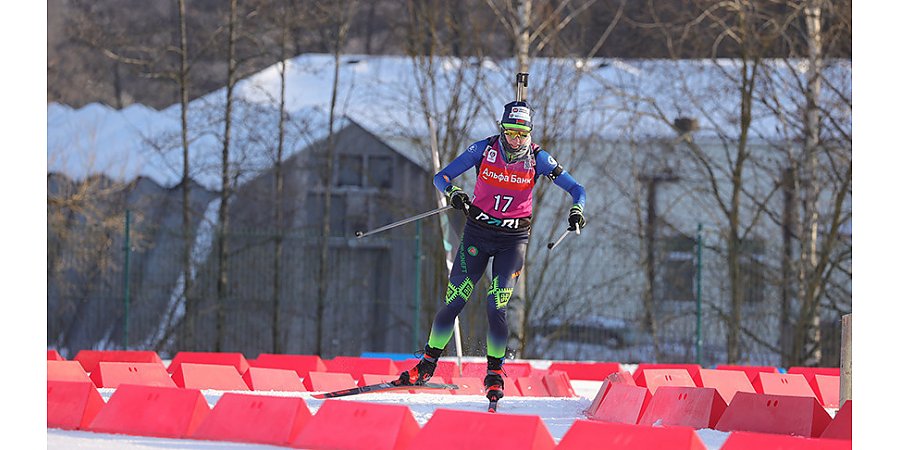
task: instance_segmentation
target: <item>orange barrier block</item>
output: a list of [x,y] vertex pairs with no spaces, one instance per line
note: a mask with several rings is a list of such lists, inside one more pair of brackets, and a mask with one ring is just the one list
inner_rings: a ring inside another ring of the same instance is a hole
[[224,393],[213,409],[190,437],[194,439],[240,442],[285,446],[291,443],[305,424],[311,419],[312,415],[303,399],[295,397],[283,397],[229,393]]
[[380,374],[395,375],[399,374],[398,368],[392,360],[387,358],[370,358],[356,357],[338,356],[330,360],[324,361],[328,372],[343,373],[349,373],[354,380],[359,380],[362,374]]
[[122,384],[129,384],[164,387],[178,387],[166,371],[162,363],[139,363],[117,362],[99,362],[95,370],[91,373],[90,378],[98,388],[114,388]]
[[682,369],[686,371],[694,382],[694,386],[699,385],[699,371],[702,367],[698,364],[651,364],[639,364],[634,372],[633,376],[638,386],[647,386],[644,380],[645,376],[643,372],[648,369]]
[[85,382],[91,382],[91,380],[83,369],[82,365],[76,361],[67,361],[47,360],[47,381],[62,381]]
[[752,366],[734,365],[720,364],[715,366],[715,370],[739,371],[744,372],[748,380],[754,380],[760,372],[771,373],[779,373],[778,369],[773,366]]
[[661,449],[682,450],[706,450],[705,446],[693,429],[684,427],[665,427],[665,428],[576,420],[563,437],[555,450],[592,450],[600,448],[607,450],[657,450]]
[[764,434],[748,432],[732,432],[720,448],[720,450],[758,450],[762,449],[769,450],[851,450],[851,441],[844,441],[828,439],[820,439],[795,436],[787,436],[775,434]]
[[483,384],[483,379],[474,377],[455,377],[451,379],[451,383],[459,386],[459,389],[452,391],[454,395],[478,395],[482,396],[486,395]]
[[836,408],[840,407],[840,376],[823,375],[819,374],[814,374],[810,386],[820,403],[826,408]]
[[569,362],[553,362],[549,367],[549,372],[556,371],[562,371],[566,372],[571,380],[588,380],[601,381],[605,380],[608,375],[618,372],[622,370],[620,364],[616,362],[597,362],[591,363]]
[[734,370],[721,370],[699,369],[700,384],[699,387],[706,387],[716,389],[722,397],[726,404],[730,404],[731,401],[736,392],[740,392],[757,393],[744,371]]
[[804,376],[808,383],[812,384],[812,380],[815,375],[819,375],[840,376],[840,368],[805,367],[793,366],[788,369],[787,374],[800,374]]
[[590,407],[585,413],[589,419],[608,422],[631,424],[636,424],[645,410],[651,398],[649,391],[646,387],[636,386],[619,382],[611,382],[607,380],[603,382]]
[[307,378],[308,372],[326,372],[327,368],[321,358],[317,355],[300,355],[274,354],[262,353],[252,362],[248,361],[252,367],[258,367],[294,370],[300,378]]
[[760,372],[757,377],[752,383],[756,392],[761,394],[780,395],[805,396],[816,398],[816,396],[806,379],[800,374],[776,374]]
[[178,387],[198,389],[233,390],[250,390],[234,366],[228,365],[207,364],[181,363],[171,377]]
[[280,391],[307,392],[300,378],[295,371],[286,369],[276,369],[256,367],[251,367],[243,374],[242,378],[250,389],[256,391]]
[[[531,375],[532,369],[530,363],[524,362],[505,362],[503,365],[503,369],[509,377],[527,377]],[[483,378],[487,372],[487,361],[483,362],[463,362],[462,367],[462,376],[467,377],[478,377]]]
[[397,449],[416,448],[409,445],[413,438],[419,434],[420,429],[411,412],[407,406],[338,400],[325,400],[316,413],[301,430],[291,445],[295,447],[310,449],[342,449],[346,450]]
[[777,434],[786,434],[809,437],[818,437],[832,420],[829,415],[814,397],[804,397],[780,395],[754,394],[738,392],[717,423],[715,429],[721,431],[746,431]]
[[712,388],[694,387],[681,387],[661,386],[652,397],[645,411],[640,418],[639,425],[683,426],[698,429],[714,427],[725,410],[727,405],[718,392]]
[[412,449],[447,450],[473,449],[510,450],[550,450],[555,448],[555,442],[545,424],[539,416],[514,414],[494,414],[485,412],[463,411],[438,408],[419,433],[414,438],[408,448]]
[[551,396],[541,379],[526,377],[517,377],[514,383],[524,397],[549,397]]
[[830,439],[852,439],[852,400],[847,400],[844,404],[838,411],[834,418],[819,437]]
[[78,382],[74,381],[47,381],[47,428],[78,429],[85,429],[93,420],[104,405],[102,398],[90,380]]
[[62,361],[66,360],[59,354],[57,350],[54,350],[50,349],[52,350],[47,350],[47,360]]
[[81,350],[76,355],[74,360],[79,361],[86,372],[93,372],[99,362],[122,362],[145,363],[156,363],[163,364],[161,359],[156,352],[152,351],[101,350]]
[[551,397],[577,397],[577,396],[571,384],[568,374],[562,371],[553,371],[542,377],[542,381]]
[[644,369],[639,376],[635,378],[636,385],[647,387],[651,394],[655,393],[656,389],[663,386],[697,387],[693,379],[686,369],[678,368],[663,368],[659,369]]
[[308,392],[328,392],[357,387],[356,383],[350,375],[346,373],[314,372],[309,372],[307,377],[303,381],[304,386]]
[[229,365],[235,367],[239,374],[243,375],[250,367],[248,362],[242,353],[232,352],[178,352],[168,366],[167,370],[170,374],[174,373],[182,363],[208,364],[221,365]]
[[210,412],[207,402],[199,390],[123,384],[118,387],[87,429],[96,432],[172,438],[187,438],[193,433]]

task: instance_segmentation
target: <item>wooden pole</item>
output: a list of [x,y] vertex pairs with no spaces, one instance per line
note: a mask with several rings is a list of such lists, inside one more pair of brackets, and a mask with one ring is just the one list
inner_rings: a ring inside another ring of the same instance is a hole
[[852,363],[851,359],[852,349],[851,341],[852,329],[852,314],[842,315],[841,356],[840,399],[840,405],[843,406],[844,402],[852,399],[852,391],[851,386],[852,376]]

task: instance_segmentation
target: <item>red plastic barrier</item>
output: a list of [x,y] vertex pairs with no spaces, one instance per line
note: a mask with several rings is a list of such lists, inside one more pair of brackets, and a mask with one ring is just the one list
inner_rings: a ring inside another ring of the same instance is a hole
[[623,383],[628,384],[633,386],[637,386],[632,374],[627,371],[621,371],[609,374],[603,381],[609,381],[615,383]]
[[706,387],[716,389],[722,397],[726,404],[730,404],[731,401],[736,392],[740,392],[757,393],[744,371],[732,370],[718,370],[700,369],[699,374],[701,382],[699,387]]
[[[413,438],[419,434],[420,429],[408,407],[399,405],[381,404],[340,400],[325,400],[314,416],[308,421],[291,444],[294,447],[310,449],[342,449],[346,450],[395,449],[417,448],[409,445]],[[430,445],[426,448],[435,449],[434,445]]]
[[458,395],[478,395],[482,396],[486,395],[483,384],[483,379],[474,377],[456,377],[451,379],[451,383],[459,386],[460,388],[453,391],[453,394]]
[[86,372],[92,372],[96,369],[98,362],[122,362],[145,363],[155,363],[164,364],[156,352],[152,351],[101,350],[81,350],[76,355],[74,360],[79,361]]
[[391,381],[397,379],[398,375],[376,374],[362,374],[359,378],[357,382],[357,386],[362,386],[374,384],[378,384]]
[[576,420],[563,437],[555,450],[592,450],[601,448],[605,450],[706,450],[705,446],[693,429],[684,427],[665,427],[665,428]]
[[129,384],[164,387],[178,387],[170,377],[162,363],[138,363],[116,362],[99,362],[96,369],[92,371],[90,378],[98,388],[114,388],[122,384]]
[[651,398],[649,391],[646,387],[635,386],[625,383],[604,381],[590,407],[585,413],[589,419],[608,422],[631,424],[636,424],[646,408]]
[[178,352],[168,366],[167,370],[170,374],[174,373],[182,363],[225,365],[233,366],[242,375],[250,368],[249,363],[242,353],[232,352]]
[[698,364],[661,364],[639,364],[636,369],[633,376],[638,386],[647,386],[645,381],[643,381],[645,377],[643,372],[648,369],[685,369],[693,381],[695,386],[699,384],[699,371],[702,367]]
[[818,437],[831,422],[831,418],[814,397],[805,397],[778,395],[754,394],[737,392],[716,425],[716,430],[725,431],[746,431],[777,434],[786,434],[810,437]]
[[840,376],[836,376],[815,374],[810,384],[813,391],[820,403],[826,408],[838,408],[840,405]]
[[545,424],[539,416],[514,414],[494,414],[485,412],[463,411],[438,408],[407,448],[413,449],[446,450],[473,449],[508,450],[551,450],[555,448],[555,442]]
[[834,376],[840,376],[840,368],[804,367],[799,366],[789,367],[787,374],[800,374],[804,376],[808,383],[812,384],[812,379],[816,374]]
[[[503,365],[503,369],[508,376],[513,378],[530,376],[532,372],[532,368],[529,362],[505,362]],[[487,373],[487,362],[463,362],[462,367],[462,376],[469,377],[478,377],[483,378]]]
[[49,349],[51,350],[47,350],[47,360],[60,361],[64,361],[65,359],[59,354],[57,350]]
[[[409,392],[412,393],[421,393],[443,395],[452,395],[452,391],[444,389],[410,389]],[[443,384],[446,381],[441,377],[437,376],[433,376],[430,380],[430,382]]]
[[324,361],[328,372],[341,373],[349,373],[354,380],[359,380],[362,374],[380,374],[395,375],[399,374],[398,368],[392,360],[387,358],[370,358],[356,357],[338,356],[330,360]]
[[123,384],[118,387],[87,429],[96,432],[174,438],[186,438],[193,434],[196,429],[209,413],[210,409],[200,390]]
[[312,415],[303,399],[295,397],[283,397],[229,393],[224,393],[210,413],[190,437],[194,439],[241,442],[285,446],[292,442],[302,428],[311,419]]
[[314,392],[327,392],[357,387],[357,385],[353,379],[349,374],[345,373],[315,372],[309,372],[307,377],[302,381],[307,391]]
[[725,410],[727,405],[718,392],[712,388],[694,387],[696,388],[661,386],[652,397],[645,411],[642,415],[639,424],[643,425],[682,426],[698,429],[714,427]]
[[749,381],[754,380],[760,372],[771,373],[779,373],[778,369],[773,366],[752,366],[734,365],[720,364],[715,367],[715,370],[743,371]]
[[[526,377],[517,377],[514,383],[524,397],[549,397],[551,396],[541,379]],[[507,381],[505,384],[509,384]]]
[[[446,379],[460,376],[459,373],[459,367],[456,362],[455,362],[446,358],[438,360],[438,364],[434,373],[435,376],[440,376]],[[408,371],[417,365],[420,359],[407,359],[400,361],[396,361],[395,364],[398,369],[398,374],[404,371]]]
[[62,381],[85,382],[92,382],[79,362],[75,361],[67,361],[47,360],[47,381]]
[[[645,369],[635,379],[636,385],[647,387],[651,394],[655,393],[656,389],[662,386],[697,387],[693,379],[686,369],[678,368],[662,368],[660,369]],[[699,368],[698,370],[698,378],[699,376]]]
[[542,377],[542,381],[551,397],[577,397],[574,389],[571,384],[568,374],[562,371],[553,371]]
[[90,380],[78,382],[72,381],[47,381],[47,428],[76,429],[85,429],[93,420],[104,405],[102,398]]
[[286,369],[276,369],[256,367],[251,367],[243,374],[242,378],[250,389],[256,391],[280,391],[307,392],[300,378],[295,371]]
[[566,372],[571,380],[588,380],[601,381],[605,380],[608,375],[618,372],[622,370],[620,364],[616,362],[595,362],[591,363],[569,362],[553,362],[549,367],[549,372],[556,371],[562,371]]
[[820,438],[837,439],[852,439],[852,400],[847,400],[841,408],[840,408],[832,421],[826,428],[821,435]]
[[851,450],[851,441],[808,438],[796,436],[787,436],[775,434],[764,434],[748,432],[732,432],[720,448],[720,450],[841,450]]
[[752,383],[756,392],[762,394],[802,396],[816,398],[816,396],[806,379],[800,374],[775,374],[760,372],[757,377]]
[[249,390],[249,388],[235,368],[229,365],[181,363],[172,375],[172,379],[178,387],[200,389],[231,390]]
[[252,367],[258,367],[294,370],[300,378],[307,378],[308,372],[326,372],[327,368],[321,358],[316,355],[295,355],[262,353],[252,362],[248,361]]

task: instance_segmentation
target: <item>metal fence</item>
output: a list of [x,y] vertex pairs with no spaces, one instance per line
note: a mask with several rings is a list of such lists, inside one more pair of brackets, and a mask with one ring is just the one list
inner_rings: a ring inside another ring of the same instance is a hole
[[[366,352],[412,352],[422,347],[447,283],[442,250],[420,232],[412,237],[385,234],[362,244],[353,237],[331,237],[326,271],[318,269],[322,239],[307,232],[276,233],[271,230],[237,230],[228,235],[227,284],[220,284],[215,235],[192,239],[192,268],[184,271],[184,240],[177,229],[123,230],[106,234],[103,240],[87,237],[62,240],[48,234],[48,346],[71,358],[79,349],[153,349],[170,358],[179,350],[241,352],[251,358],[260,353],[321,353],[323,357]],[[571,301],[549,313],[536,307],[525,322],[526,348],[515,356],[545,359],[602,360],[624,362],[698,362],[706,366],[727,362],[726,341],[729,311],[724,293],[728,291],[727,276],[716,243],[699,242],[700,234],[661,242],[651,295],[641,257],[643,243],[637,239],[606,240],[602,247],[589,249],[610,270],[596,279],[598,287],[581,302]],[[782,338],[776,285],[771,282],[773,268],[763,264],[775,250],[758,249],[746,261],[744,329],[739,363],[780,365]],[[486,326],[482,304],[467,308],[461,317],[465,354],[483,354]],[[825,315],[821,325],[823,365],[839,365],[840,315]],[[528,289],[537,304],[550,304],[549,295],[572,295],[565,279]],[[283,248],[276,281],[275,244],[280,240]],[[483,302],[484,278],[476,291],[473,302]],[[185,274],[190,277],[191,288],[185,298]],[[325,295],[320,297],[320,279],[326,283]],[[573,239],[567,252],[580,251]]]

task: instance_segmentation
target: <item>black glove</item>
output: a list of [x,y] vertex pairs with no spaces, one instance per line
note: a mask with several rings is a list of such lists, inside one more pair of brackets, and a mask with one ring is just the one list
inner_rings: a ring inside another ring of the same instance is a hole
[[582,230],[585,226],[586,222],[580,205],[574,205],[570,210],[568,220],[569,226],[568,231],[576,231],[576,225]]
[[465,208],[465,206],[470,204],[470,200],[469,197],[461,188],[451,185],[447,190],[446,194],[449,198],[450,205],[454,208],[461,210]]

